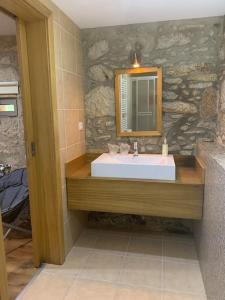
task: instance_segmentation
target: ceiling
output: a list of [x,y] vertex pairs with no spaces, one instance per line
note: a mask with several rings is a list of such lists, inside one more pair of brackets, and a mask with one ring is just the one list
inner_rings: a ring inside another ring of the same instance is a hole
[[58,6],[81,28],[92,28],[106,26],[141,23],[149,22],[181,19],[198,18],[204,17],[225,15],[225,0],[157,0],[52,0]]
[[0,11],[0,35],[16,35],[16,25],[15,20],[11,17],[10,17],[4,13]]

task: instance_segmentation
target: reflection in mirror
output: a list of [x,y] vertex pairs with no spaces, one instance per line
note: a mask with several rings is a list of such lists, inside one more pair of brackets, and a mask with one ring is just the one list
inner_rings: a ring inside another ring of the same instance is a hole
[[117,113],[117,131],[118,135],[129,136],[160,135],[161,133],[161,73],[159,68],[142,68],[138,69],[122,70],[117,71],[116,78]]

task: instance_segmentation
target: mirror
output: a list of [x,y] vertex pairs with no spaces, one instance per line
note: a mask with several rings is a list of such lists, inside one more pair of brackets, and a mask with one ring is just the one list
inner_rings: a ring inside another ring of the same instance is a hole
[[116,112],[117,134],[119,136],[160,136],[162,133],[162,72],[161,68],[153,67],[149,68],[143,68],[131,69],[117,70],[115,77]]

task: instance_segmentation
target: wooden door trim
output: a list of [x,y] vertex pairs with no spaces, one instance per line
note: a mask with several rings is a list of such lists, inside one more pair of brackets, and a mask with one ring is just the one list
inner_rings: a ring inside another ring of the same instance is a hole
[[[42,262],[59,264],[63,263],[65,256],[62,201],[61,188],[61,180],[57,118],[56,101],[55,62],[54,50],[53,19],[51,11],[47,8],[38,0],[0,0],[0,7],[17,18],[17,33],[22,89],[23,107],[25,136],[30,190],[32,229],[34,245],[34,260],[36,267]],[[36,143],[36,155],[32,157],[31,148],[31,142]]]
[[11,14],[24,21],[29,22],[34,22],[45,18],[50,16],[51,15],[51,11],[38,0],[0,0],[0,7]]
[[9,299],[8,290],[7,278],[6,265],[5,250],[3,236],[2,224],[1,211],[0,212],[0,299],[4,300],[8,300]]

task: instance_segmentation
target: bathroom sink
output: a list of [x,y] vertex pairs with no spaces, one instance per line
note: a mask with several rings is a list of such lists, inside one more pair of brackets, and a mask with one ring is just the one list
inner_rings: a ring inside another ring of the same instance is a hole
[[95,177],[100,177],[123,178],[144,179],[167,180],[176,180],[176,171],[174,159],[172,155],[167,156],[165,157],[161,155],[157,154],[139,154],[138,156],[134,156],[131,154],[125,155],[117,154],[113,155],[106,153],[104,153],[91,163],[91,175]]

